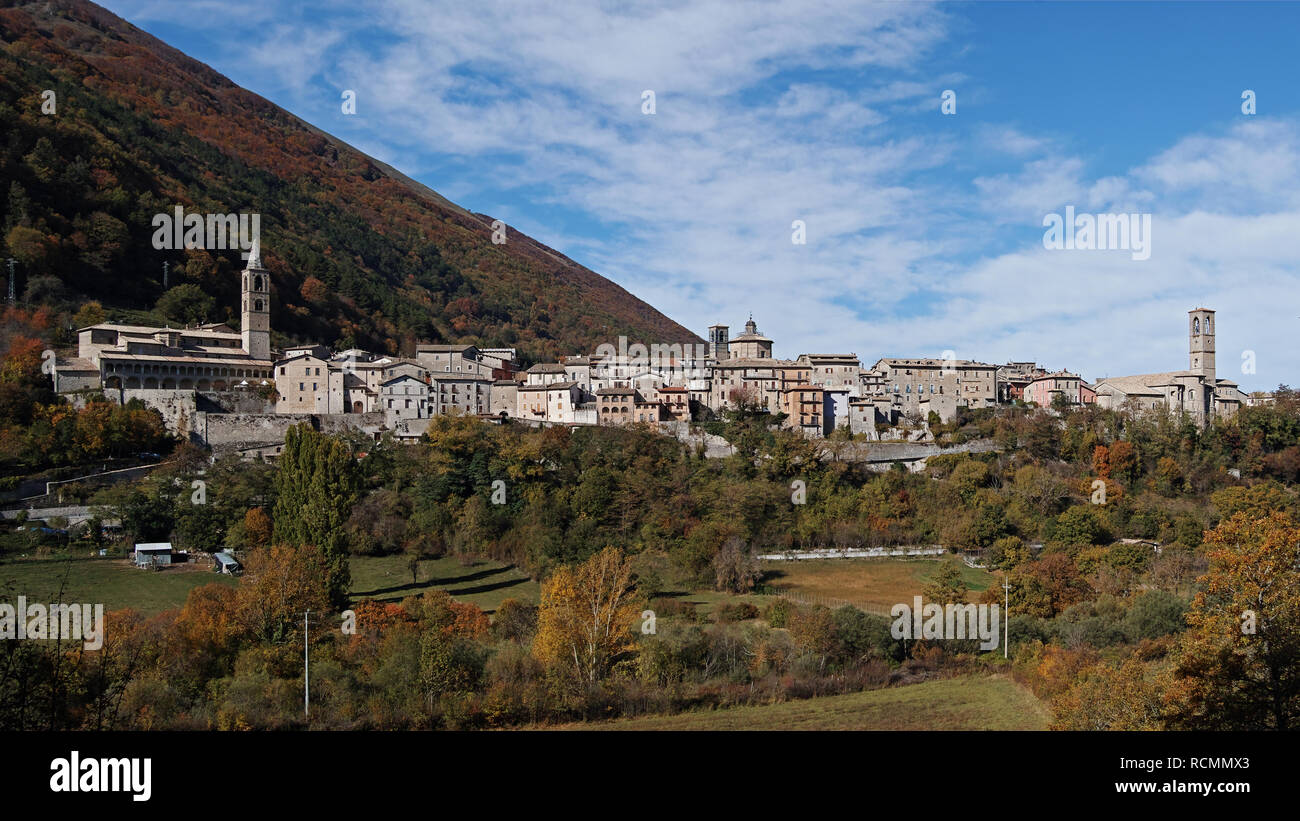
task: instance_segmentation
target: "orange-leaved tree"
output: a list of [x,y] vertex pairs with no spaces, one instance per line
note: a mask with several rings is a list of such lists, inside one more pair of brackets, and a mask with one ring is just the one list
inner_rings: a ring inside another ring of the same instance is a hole
[[1265,515],[1237,513],[1208,533],[1205,541],[1210,565],[1186,619],[1192,628],[1184,635],[1175,671],[1175,683],[1166,696],[1171,725],[1182,728],[1229,729],[1292,729],[1300,726],[1300,524],[1287,512],[1275,511]]
[[237,594],[239,618],[244,629],[259,641],[269,644],[279,644],[290,640],[302,623],[304,611],[323,612],[329,607],[330,601],[328,584],[330,563],[324,552],[316,547],[279,544],[270,549],[250,552]]

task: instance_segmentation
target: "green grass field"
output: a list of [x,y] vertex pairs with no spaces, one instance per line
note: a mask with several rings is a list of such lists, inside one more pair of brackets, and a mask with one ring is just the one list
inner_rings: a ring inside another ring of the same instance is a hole
[[236,579],[199,568],[173,568],[156,572],[137,569],[124,559],[98,558],[53,558],[12,561],[0,565],[0,599],[12,603],[16,596],[23,595],[29,601],[103,603],[106,611],[130,608],[147,615],[182,606],[191,588],[210,583],[236,585]]
[[513,598],[536,604],[540,598],[540,586],[525,573],[512,566],[486,560],[479,560],[471,566],[464,566],[455,558],[422,560],[419,564],[418,582],[413,582],[406,557],[395,555],[379,557],[351,557],[350,564],[352,579],[351,595],[353,602],[365,599],[399,603],[403,598],[435,589],[444,589],[457,600],[475,604],[487,612],[493,612],[504,599]]
[[818,730],[1046,730],[1049,711],[1031,694],[1003,675],[947,679],[837,696],[831,696],[760,706],[701,711],[665,716],[649,716],[604,722],[567,725],[561,729],[643,731]]
[[[235,586],[239,580],[196,567],[175,567],[157,572],[136,569],[125,559],[79,557],[17,560],[0,564],[0,601],[11,601],[20,594],[30,601],[55,602],[62,587],[62,602],[103,603],[108,611],[130,607],[147,616],[183,605],[191,588],[212,582]],[[467,567],[452,558],[421,561],[418,583],[413,584],[403,556],[350,558],[353,602],[365,599],[396,602],[431,589],[444,589],[459,601],[471,602],[491,613],[504,599],[512,597],[534,603],[539,600],[540,586],[514,567],[484,560]]]
[[774,589],[810,599],[821,598],[848,602],[868,612],[887,615],[892,606],[901,602],[911,603],[913,597],[921,594],[926,583],[947,562],[958,569],[972,594],[971,599],[995,582],[994,577],[986,571],[968,567],[957,557],[952,555],[933,559],[913,558],[828,559],[824,560],[772,561],[763,563],[763,570],[769,574],[764,581]]

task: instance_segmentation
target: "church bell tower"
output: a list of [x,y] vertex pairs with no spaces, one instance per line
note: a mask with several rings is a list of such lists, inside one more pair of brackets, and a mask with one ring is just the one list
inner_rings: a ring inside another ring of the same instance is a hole
[[253,359],[266,360],[271,359],[270,332],[270,295],[269,272],[261,266],[259,240],[254,239],[245,270],[241,274],[241,331],[244,351]]
[[1205,377],[1206,384],[1214,387],[1216,375],[1215,354],[1214,310],[1199,308],[1189,311],[1189,363],[1191,371]]

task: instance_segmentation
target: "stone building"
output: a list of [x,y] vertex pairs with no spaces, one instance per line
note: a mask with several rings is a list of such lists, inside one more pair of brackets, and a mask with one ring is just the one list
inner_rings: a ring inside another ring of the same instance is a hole
[[488,413],[491,389],[494,381],[490,376],[483,376],[472,373],[444,373],[430,372],[430,401],[434,414],[458,413],[468,415],[483,415]]
[[431,373],[478,376],[496,379],[509,378],[509,364],[504,366],[500,357],[507,355],[501,351],[512,351],[512,349],[492,349],[490,354],[472,345],[438,344],[421,344],[416,347],[416,362],[426,368]]
[[659,389],[659,399],[662,404],[667,415],[674,421],[690,421],[691,417],[690,404],[690,392],[686,386],[665,386]]
[[270,343],[270,276],[262,266],[256,243],[246,267],[241,273],[241,302],[242,330],[239,334],[220,324],[183,329],[103,323],[79,329],[77,357],[55,362],[54,386],[57,393],[102,388],[219,391],[271,383],[273,361]]
[[1005,365],[998,367],[996,374],[998,389],[998,403],[1009,404],[1019,400],[1023,400],[1024,389],[1035,379],[1044,376],[1048,373],[1044,368],[1038,367],[1035,362],[1010,362]]
[[542,385],[576,380],[570,379],[565,365],[557,363],[538,363],[528,368],[525,372],[525,385]]
[[633,388],[627,387],[607,387],[596,390],[596,400],[598,424],[605,425],[618,425],[631,424],[634,420],[634,412],[638,401],[642,401]]
[[395,428],[399,420],[427,419],[432,415],[430,403],[430,385],[424,381],[409,374],[400,374],[382,383],[380,387],[379,396],[380,409],[385,413],[385,420],[388,427]]
[[570,424],[575,423],[575,414],[584,394],[577,382],[570,381],[520,385],[517,389],[517,408],[514,415],[518,418],[533,421],[543,421]]
[[1108,408],[1187,414],[1203,426],[1216,417],[1231,417],[1245,402],[1245,396],[1233,381],[1217,378],[1215,358],[1215,310],[1198,307],[1188,312],[1189,370],[1102,378],[1095,385],[1097,405]]
[[797,361],[807,365],[809,383],[829,388],[849,388],[855,393],[860,386],[862,367],[857,354],[802,354]]
[[745,333],[727,341],[730,356],[727,358],[744,359],[772,359],[772,353],[773,341],[759,333],[756,324],[751,316],[745,325]]
[[[330,391],[331,361],[306,353],[301,353],[294,356],[277,361],[274,366],[276,392],[278,396],[275,412],[282,414],[314,414],[344,412],[341,397],[336,408],[330,408]],[[342,383],[342,373],[334,368],[339,387]]]
[[781,398],[780,411],[786,414],[785,426],[815,436],[821,436],[829,432],[827,426],[827,404],[826,389],[819,385],[793,384],[782,388],[780,392]]
[[991,407],[997,403],[997,366],[969,360],[926,358],[914,359],[886,358],[877,361],[871,370],[871,384],[876,391],[892,396],[902,413],[924,416],[921,406],[922,401],[932,397],[955,397],[955,402],[936,400],[934,404],[948,411],[946,418],[943,410],[938,411],[944,422],[950,421],[957,407]]

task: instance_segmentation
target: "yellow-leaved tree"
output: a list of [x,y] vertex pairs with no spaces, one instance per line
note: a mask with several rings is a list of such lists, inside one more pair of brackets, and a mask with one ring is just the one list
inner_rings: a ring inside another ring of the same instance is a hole
[[1292,729],[1300,727],[1300,525],[1288,512],[1274,511],[1266,514],[1238,512],[1207,534],[1205,545],[1211,563],[1187,617],[1191,629],[1184,635],[1173,684],[1166,694],[1170,726],[1182,729]]
[[584,688],[603,679],[618,661],[635,648],[635,628],[639,621],[642,606],[632,586],[630,560],[615,547],[607,547],[575,567],[561,566],[542,586],[537,630],[533,646],[533,655],[577,685]]

